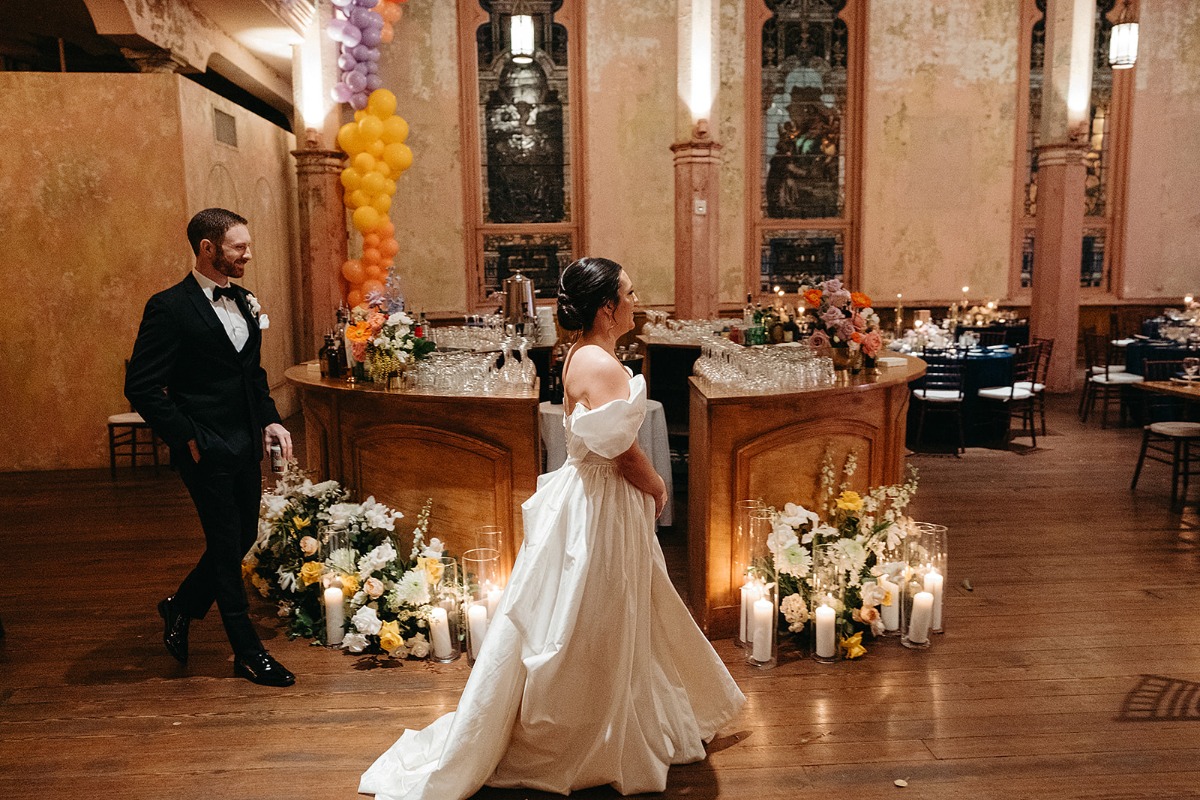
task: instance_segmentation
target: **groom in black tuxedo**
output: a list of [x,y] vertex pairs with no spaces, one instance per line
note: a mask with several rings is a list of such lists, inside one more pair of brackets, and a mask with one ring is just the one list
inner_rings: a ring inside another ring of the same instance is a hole
[[158,603],[164,622],[164,644],[176,659],[186,664],[190,620],[203,618],[215,600],[235,655],[234,674],[264,685],[289,686],[296,678],[265,651],[250,620],[240,563],[256,539],[261,489],[261,463],[264,443],[280,445],[285,458],[292,458],[292,443],[269,393],[266,374],[260,363],[261,334],[257,302],[247,290],[228,280],[242,277],[251,258],[251,241],[246,219],[225,209],[211,208],[197,213],[188,224],[187,237],[195,255],[195,267],[180,283],[153,296],[147,303],[126,376],[125,393],[132,405],[170,447],[172,458],[195,504],[205,536],[206,550],[174,595]]

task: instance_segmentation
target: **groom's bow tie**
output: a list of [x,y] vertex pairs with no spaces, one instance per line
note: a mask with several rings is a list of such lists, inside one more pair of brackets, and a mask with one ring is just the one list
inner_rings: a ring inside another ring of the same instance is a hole
[[221,299],[223,297],[227,297],[232,300],[237,301],[237,293],[235,287],[231,284],[224,287],[213,287],[212,298],[214,303]]

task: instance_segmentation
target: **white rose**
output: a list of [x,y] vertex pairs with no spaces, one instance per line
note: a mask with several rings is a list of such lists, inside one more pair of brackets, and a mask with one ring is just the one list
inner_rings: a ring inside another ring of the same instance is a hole
[[373,635],[378,634],[382,626],[382,622],[379,618],[375,609],[369,606],[364,606],[355,613],[352,619],[352,623],[358,632],[369,635]]
[[410,655],[416,658],[425,658],[429,652],[429,644],[423,634],[417,634],[407,641],[407,645]]
[[363,591],[370,597],[374,599],[380,597],[384,591],[384,584],[375,577],[372,577],[367,579],[363,585]]
[[307,556],[315,554],[319,548],[319,544],[318,540],[310,536],[306,536],[300,539],[299,545],[303,554]]
[[365,635],[357,633],[348,633],[344,635],[341,646],[349,651],[353,653],[360,653],[368,646],[368,640]]
[[783,512],[779,514],[779,520],[790,527],[795,528],[807,523],[817,524],[819,521],[818,515],[799,505],[792,503],[786,503]]

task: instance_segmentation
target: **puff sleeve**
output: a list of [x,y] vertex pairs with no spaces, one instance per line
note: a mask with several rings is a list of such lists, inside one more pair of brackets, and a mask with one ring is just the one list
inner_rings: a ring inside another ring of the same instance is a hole
[[583,441],[589,450],[605,458],[614,458],[628,450],[637,439],[639,429],[646,413],[646,385],[643,377],[639,375],[631,379],[629,386],[630,395],[628,400],[614,400],[595,409],[585,411],[574,418],[571,425],[571,432]]

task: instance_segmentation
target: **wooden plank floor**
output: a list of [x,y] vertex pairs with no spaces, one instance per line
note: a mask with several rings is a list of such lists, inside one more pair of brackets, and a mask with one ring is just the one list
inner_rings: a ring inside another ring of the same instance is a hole
[[[827,666],[790,656],[773,672],[748,669],[729,640],[715,643],[750,700],[746,709],[712,745],[706,762],[672,769],[667,798],[1089,798],[1200,797],[1200,616],[1196,611],[1200,524],[1193,509],[1180,516],[1168,513],[1166,468],[1151,464],[1135,497],[1127,489],[1140,432],[1079,426],[1069,397],[1052,407],[1051,434],[1033,453],[971,449],[963,459],[914,454],[922,475],[916,516],[950,525],[952,546],[946,633],[926,652],[908,652],[892,641],[874,644],[858,662]],[[407,727],[421,727],[454,707],[468,672],[464,662],[442,667],[410,662],[386,666],[282,638],[269,608],[258,607],[260,628],[272,651],[300,677],[295,688],[275,691],[235,679],[216,613],[193,627],[191,667],[179,669],[162,648],[155,602],[171,590],[199,551],[199,532],[193,511],[174,474],[142,471],[111,485],[105,471],[0,475],[0,615],[8,634],[0,643],[0,798],[279,798],[354,798],[359,773]],[[481,800],[545,799],[536,792],[483,790]],[[667,532],[663,541],[673,562],[681,562],[682,536]],[[589,799],[616,797],[608,788],[576,794]]]

